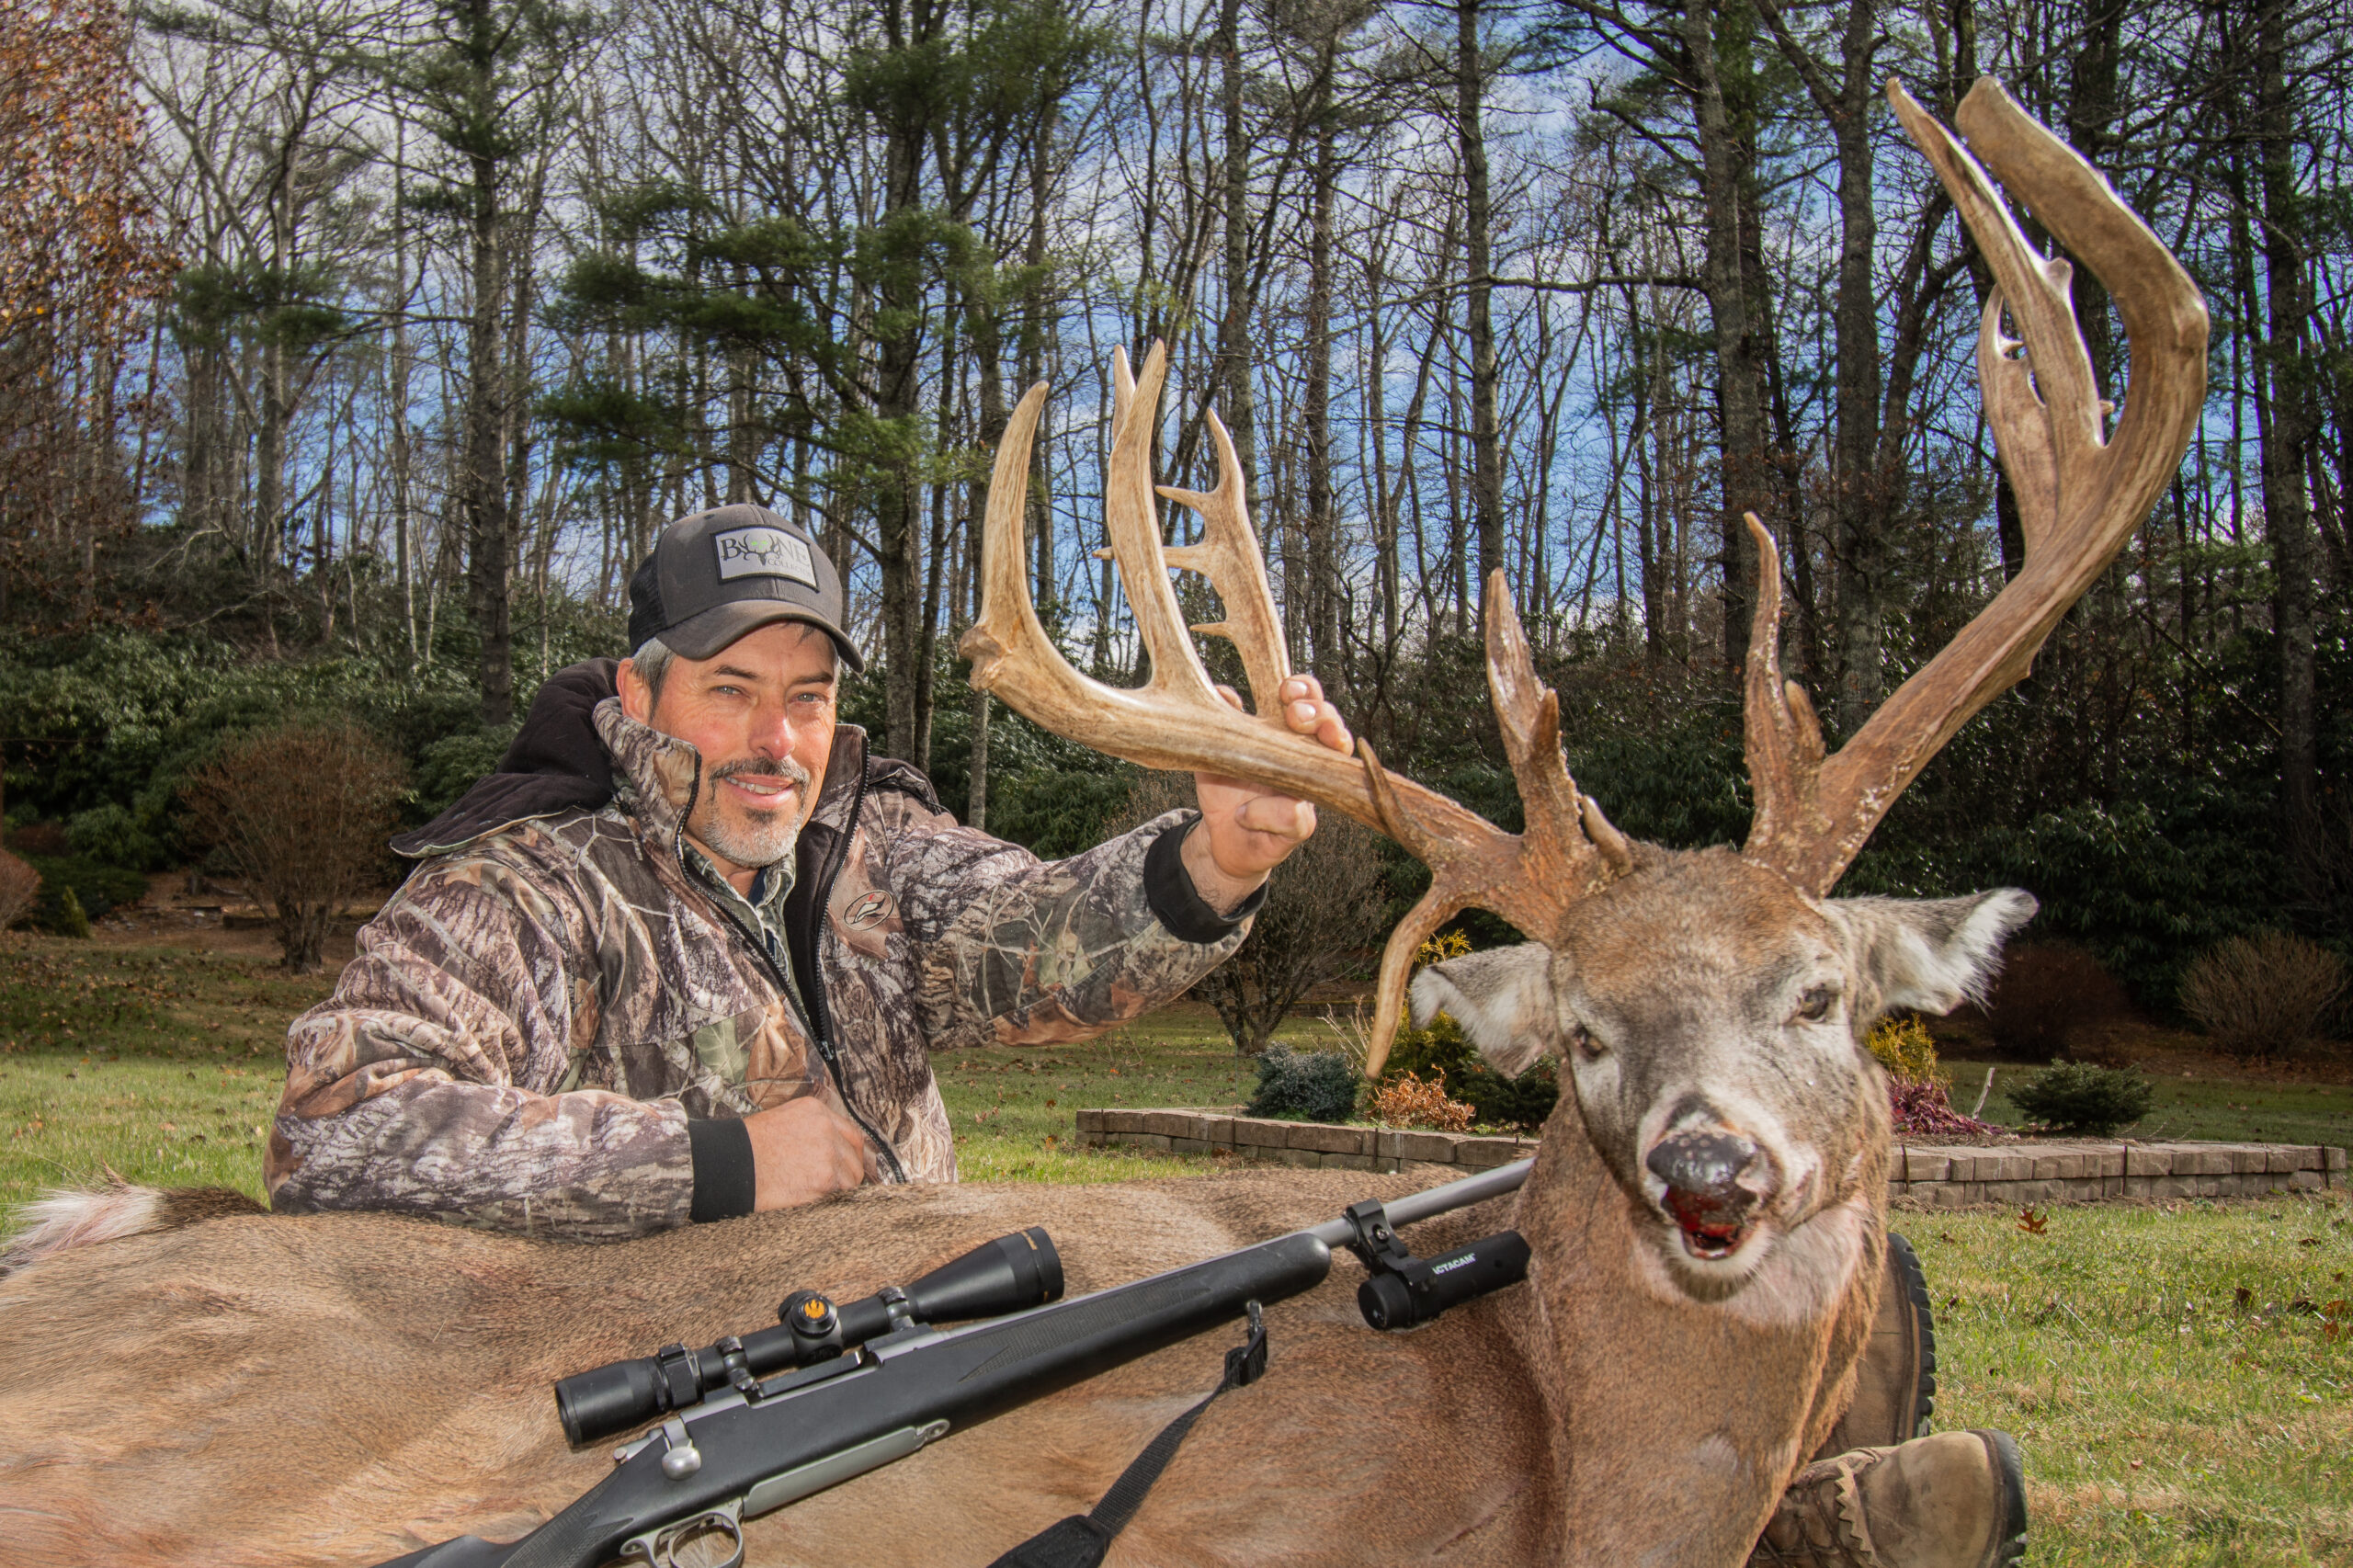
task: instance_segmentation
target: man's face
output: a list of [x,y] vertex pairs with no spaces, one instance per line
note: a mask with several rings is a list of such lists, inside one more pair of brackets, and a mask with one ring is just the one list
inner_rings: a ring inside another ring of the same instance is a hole
[[826,633],[801,622],[777,622],[758,629],[706,661],[673,658],[657,699],[628,660],[620,665],[620,695],[628,716],[694,746],[702,759],[702,782],[685,830],[738,887],[747,890],[755,870],[788,858],[826,771],[836,718],[837,670],[835,648]]

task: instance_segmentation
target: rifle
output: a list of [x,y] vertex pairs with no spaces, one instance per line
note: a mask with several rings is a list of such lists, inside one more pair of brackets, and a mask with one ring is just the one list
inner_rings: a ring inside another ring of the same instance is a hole
[[[716,1535],[742,1561],[744,1521],[909,1455],[940,1437],[1245,1315],[1256,1324],[1261,1305],[1308,1292],[1326,1278],[1335,1245],[1354,1251],[1369,1269],[1358,1307],[1374,1328],[1403,1329],[1525,1277],[1529,1251],[1517,1233],[1504,1232],[1434,1259],[1414,1258],[1394,1228],[1517,1190],[1533,1163],[1524,1160],[1384,1204],[1369,1199],[1325,1223],[1113,1289],[944,1331],[915,1317],[926,1305],[945,1318],[1023,1292],[1059,1293],[1061,1270],[1047,1242],[1034,1264],[1023,1253],[1045,1241],[1042,1230],[1000,1238],[903,1290],[888,1290],[864,1302],[841,1310],[805,1291],[786,1300],[781,1328],[690,1353],[675,1345],[647,1361],[616,1363],[559,1384],[559,1412],[575,1441],[670,1411],[657,1428],[616,1451],[614,1469],[569,1506],[518,1540],[500,1545],[468,1535],[381,1563],[378,1568],[594,1568],[624,1556],[665,1568],[688,1539]],[[745,1348],[759,1339],[766,1365],[790,1364],[794,1321],[831,1316],[835,1327],[810,1336],[825,1341],[855,1312],[874,1336],[807,1351],[823,1358],[763,1382]],[[937,1283],[954,1273],[955,1291]]]

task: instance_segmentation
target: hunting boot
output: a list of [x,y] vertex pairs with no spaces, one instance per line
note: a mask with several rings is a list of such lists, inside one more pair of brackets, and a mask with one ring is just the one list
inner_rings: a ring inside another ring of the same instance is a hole
[[1749,1559],[1749,1568],[2012,1568],[2023,1557],[2028,1510],[2018,1450],[2007,1434],[1991,1431],[1941,1433],[1889,1447],[1861,1449],[1809,1465],[1789,1486]]
[[1936,1388],[1936,1349],[1929,1299],[1921,1265],[1911,1244],[1897,1233],[1887,1233],[1886,1278],[1873,1328],[1859,1359],[1857,1386],[1852,1401],[1813,1457],[1821,1460],[1859,1449],[1897,1445],[1927,1434]]

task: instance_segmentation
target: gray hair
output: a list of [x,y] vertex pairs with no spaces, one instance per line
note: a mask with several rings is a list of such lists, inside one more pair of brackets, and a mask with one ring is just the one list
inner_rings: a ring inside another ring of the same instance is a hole
[[648,638],[630,658],[634,673],[647,685],[651,699],[657,702],[674,656],[674,651],[657,636]]

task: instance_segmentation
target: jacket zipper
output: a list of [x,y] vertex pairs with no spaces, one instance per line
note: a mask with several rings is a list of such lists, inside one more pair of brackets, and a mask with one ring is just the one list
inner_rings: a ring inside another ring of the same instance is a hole
[[[867,785],[863,756],[844,836],[842,854],[821,881],[813,896],[813,971],[807,990],[811,1025],[816,1047],[834,1081],[844,1108],[880,1153],[892,1181],[903,1184],[908,1180],[891,1143],[881,1136],[852,1101],[832,1035],[830,1016],[825,1002],[822,971],[823,923],[833,886],[855,836]],[[793,988],[792,976],[777,964],[763,929],[751,942],[780,990],[788,992]]]
[[[841,866],[836,862],[819,888],[813,904],[818,928],[813,943],[813,972],[809,992],[812,1016],[810,1021],[820,1055],[827,1067],[844,1108],[881,1156],[892,1182],[903,1184],[908,1180],[892,1145],[853,1104],[830,1032],[830,1020],[824,1006],[821,954],[824,912]],[[762,931],[743,931],[751,946],[782,994],[788,995],[794,989],[791,975],[778,965]],[[856,832],[867,785],[863,756],[844,839],[844,859]],[[673,855],[683,868],[684,824],[699,793],[699,766],[674,837]],[[743,930],[742,925],[724,905],[713,903],[724,917]]]

